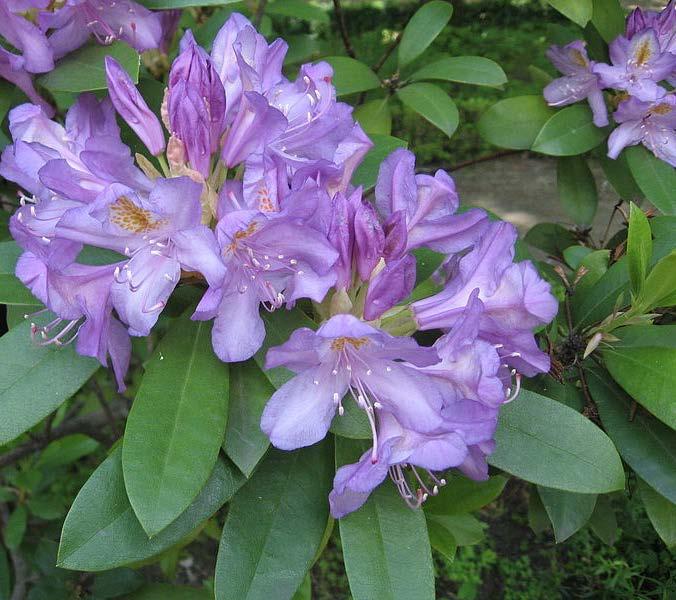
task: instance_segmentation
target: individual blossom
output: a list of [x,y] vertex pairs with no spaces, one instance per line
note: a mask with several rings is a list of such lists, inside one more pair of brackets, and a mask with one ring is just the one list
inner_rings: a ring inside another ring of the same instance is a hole
[[632,97],[622,101],[614,115],[614,119],[619,125],[610,135],[608,141],[608,156],[615,159],[625,147],[641,143],[658,158],[676,168],[676,95],[671,93],[654,102],[644,102]]
[[547,52],[547,56],[554,65],[564,76],[556,79],[547,85],[544,89],[544,97],[550,106],[564,106],[587,99],[592,111],[594,124],[598,127],[608,126],[609,121],[603,91],[604,86],[599,80],[599,76],[594,70],[595,62],[590,60],[587,54],[585,42],[577,40],[562,47],[554,45]]
[[675,0],[670,0],[661,12],[651,11],[645,10],[640,7],[635,8],[627,18],[625,37],[630,40],[637,34],[651,28],[655,31],[661,49],[666,52],[671,52],[672,54],[676,52],[676,4]]

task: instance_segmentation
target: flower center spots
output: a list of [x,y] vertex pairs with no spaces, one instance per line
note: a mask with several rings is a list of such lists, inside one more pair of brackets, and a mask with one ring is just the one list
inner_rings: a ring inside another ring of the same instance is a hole
[[576,64],[582,67],[587,67],[588,65],[587,61],[584,56],[580,50],[575,49],[571,51],[571,60]]
[[151,212],[138,206],[126,196],[120,196],[109,208],[111,222],[124,229],[133,233],[138,234],[147,233],[156,229],[166,222],[161,219],[156,219]]
[[257,222],[251,222],[246,229],[236,231],[232,238],[232,242],[224,249],[224,254],[228,252],[234,252],[237,248],[238,244],[243,240],[250,236],[256,231],[257,227]]
[[652,52],[649,41],[645,40],[646,41],[641,42],[635,53],[635,62],[637,66],[642,66],[646,64],[652,56]]
[[367,344],[369,340],[364,337],[359,338],[349,337],[340,337],[333,340],[331,344],[331,350],[340,352],[344,351],[347,345],[350,345],[356,349],[360,348]]
[[278,212],[273,202],[268,189],[267,186],[262,186],[258,192],[258,198],[259,210],[264,213]]
[[650,110],[652,114],[660,115],[664,115],[669,114],[672,110],[672,106],[667,103],[662,103],[655,106]]

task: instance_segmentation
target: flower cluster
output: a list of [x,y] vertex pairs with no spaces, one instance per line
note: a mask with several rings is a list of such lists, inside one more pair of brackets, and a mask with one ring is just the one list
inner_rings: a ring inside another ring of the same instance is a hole
[[618,126],[610,135],[608,142],[608,156],[615,159],[625,147],[641,143],[658,158],[676,168],[676,95],[673,90],[676,80],[676,0],[670,0],[666,7],[659,13],[636,8],[628,17],[625,34],[617,37],[609,46],[611,65],[590,60],[583,41],[575,41],[563,47],[552,46],[547,55],[554,65],[564,76],[553,81],[543,89],[545,98],[551,106],[561,106],[587,99],[592,109],[595,125],[602,128],[609,124],[607,107],[603,90],[614,90],[612,104],[617,106],[612,118]]
[[[329,500],[336,518],[358,508],[389,473],[406,502],[416,507],[444,481],[432,473],[456,467],[474,479],[485,478],[500,406],[517,395],[521,376],[548,371],[550,358],[538,348],[532,330],[552,320],[558,304],[530,262],[514,262],[515,229],[507,223],[491,222],[481,209],[460,212],[454,182],[445,171],[416,176],[414,155],[401,148],[382,162],[372,200],[350,182],[354,171],[372,145],[346,105],[336,101],[330,64],[305,64],[293,82],[281,74],[286,45],[281,39],[269,44],[243,16],[234,13],[219,32],[208,55],[187,32],[169,74],[161,118],[152,113],[124,70],[111,57],[106,60],[109,100],[83,94],[69,110],[64,125],[51,120],[38,105],[21,105],[9,114],[13,144],[3,151],[0,173],[26,190],[9,228],[23,250],[15,272],[55,317],[31,330],[41,344],[75,344],[78,352],[112,365],[121,389],[130,358],[130,336],[148,336],[179,280],[202,282],[205,290],[192,319],[212,321],[212,345],[220,360],[234,362],[249,359],[263,346],[266,325],[259,312],[293,307],[301,298],[322,322],[317,330],[302,328],[267,353],[267,368],[283,366],[295,373],[268,401],[260,425],[275,447],[290,450],[319,442],[352,401],[370,425],[373,445],[358,463],[339,468]],[[438,294],[410,302],[416,279],[415,250],[423,247],[446,256],[436,275]],[[136,156],[121,142],[115,111],[129,124],[164,170],[160,174],[149,157]],[[119,259],[100,265],[87,264],[79,258],[86,245],[117,251]],[[393,336],[394,325],[438,332],[436,344],[426,348],[409,336]]]
[[175,10],[154,13],[132,0],[69,0],[63,1],[31,0],[3,0],[0,4],[0,34],[13,49],[12,51],[0,45],[0,78],[5,78],[24,91],[31,101],[42,106],[51,117],[53,109],[41,97],[34,88],[32,75],[52,71],[56,61],[85,44],[92,34],[101,44],[109,44],[118,39],[127,43],[140,52],[152,49],[166,49],[177,27],[181,11]]

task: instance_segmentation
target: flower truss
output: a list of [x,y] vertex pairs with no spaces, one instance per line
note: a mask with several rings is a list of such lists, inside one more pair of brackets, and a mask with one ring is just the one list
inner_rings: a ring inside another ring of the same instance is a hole
[[[148,336],[180,279],[201,280],[205,290],[192,318],[212,322],[212,349],[223,362],[248,360],[261,348],[267,332],[259,311],[288,309],[303,299],[323,319],[317,330],[302,328],[267,353],[267,368],[283,366],[295,373],[269,400],[260,426],[277,448],[291,450],[319,442],[350,402],[363,411],[372,431],[372,447],[357,463],[339,468],[329,500],[336,518],[357,509],[388,474],[407,503],[415,508],[444,481],[433,473],[455,467],[474,479],[485,479],[500,406],[517,396],[521,377],[549,370],[549,357],[538,348],[532,331],[553,320],[558,304],[530,262],[514,262],[515,229],[505,222],[491,222],[481,209],[461,211],[453,180],[445,171],[416,176],[414,155],[405,149],[395,150],[381,165],[372,200],[350,183],[352,174],[373,144],[352,117],[352,108],[335,100],[331,66],[323,62],[304,65],[293,82],[280,73],[288,45],[280,39],[270,44],[240,14],[233,14],[217,35],[210,56],[186,33],[170,72],[161,118],[152,113],[124,70],[111,57],[106,60],[109,100],[83,94],[67,113],[64,126],[50,119],[39,106],[25,103],[9,114],[13,144],[3,151],[0,173],[26,191],[9,227],[23,251],[15,273],[55,317],[31,329],[38,344],[74,344],[78,352],[112,366],[121,390],[130,359],[130,336]],[[413,251],[424,247],[446,256],[435,276],[438,293],[410,303],[417,272]],[[121,139],[114,111],[128,123],[165,171],[162,176],[144,156],[135,161]],[[117,263],[94,266],[76,261],[85,245],[119,252]],[[417,330],[435,330],[435,345],[424,348],[410,335]],[[392,323],[409,324],[407,335],[394,336]]]
[[617,37],[610,45],[610,65],[589,60],[584,41],[575,41],[563,47],[552,46],[547,54],[553,64],[564,76],[553,81],[543,89],[545,98],[551,106],[561,106],[587,99],[592,109],[595,125],[602,128],[609,124],[608,113],[603,90],[614,90],[613,104],[616,108],[613,118],[617,126],[610,135],[608,142],[608,156],[615,159],[625,147],[641,143],[659,159],[676,168],[676,95],[673,90],[676,80],[676,0],[671,0],[660,13],[636,9],[628,16],[625,34]]

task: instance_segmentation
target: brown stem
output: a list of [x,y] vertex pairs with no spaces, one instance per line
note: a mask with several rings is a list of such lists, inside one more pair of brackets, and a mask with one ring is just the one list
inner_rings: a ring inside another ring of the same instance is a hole
[[95,394],[108,420],[108,423],[111,429],[112,435],[112,442],[119,437],[119,429],[118,431],[116,420],[105,397],[104,393],[98,382],[92,381]]
[[601,244],[601,248],[605,247],[610,229],[613,220],[616,213],[619,209],[623,202],[621,198],[615,205],[609,219],[608,223],[604,232],[603,238]]
[[346,25],[345,18],[340,2],[340,0],[333,0],[334,10],[338,23],[340,33],[346,52],[351,58],[356,59],[356,55],[350,40]]
[[419,170],[426,172],[433,172],[440,168],[446,168],[451,172],[453,172],[473,165],[498,159],[504,157],[512,155],[520,154],[528,151],[524,150],[504,150],[489,155],[485,155],[477,158],[464,161],[457,163],[449,168],[442,165],[429,165]]
[[376,73],[378,72],[400,43],[402,35],[398,33],[395,38],[388,47],[383,54],[376,63],[372,66],[372,70]]

